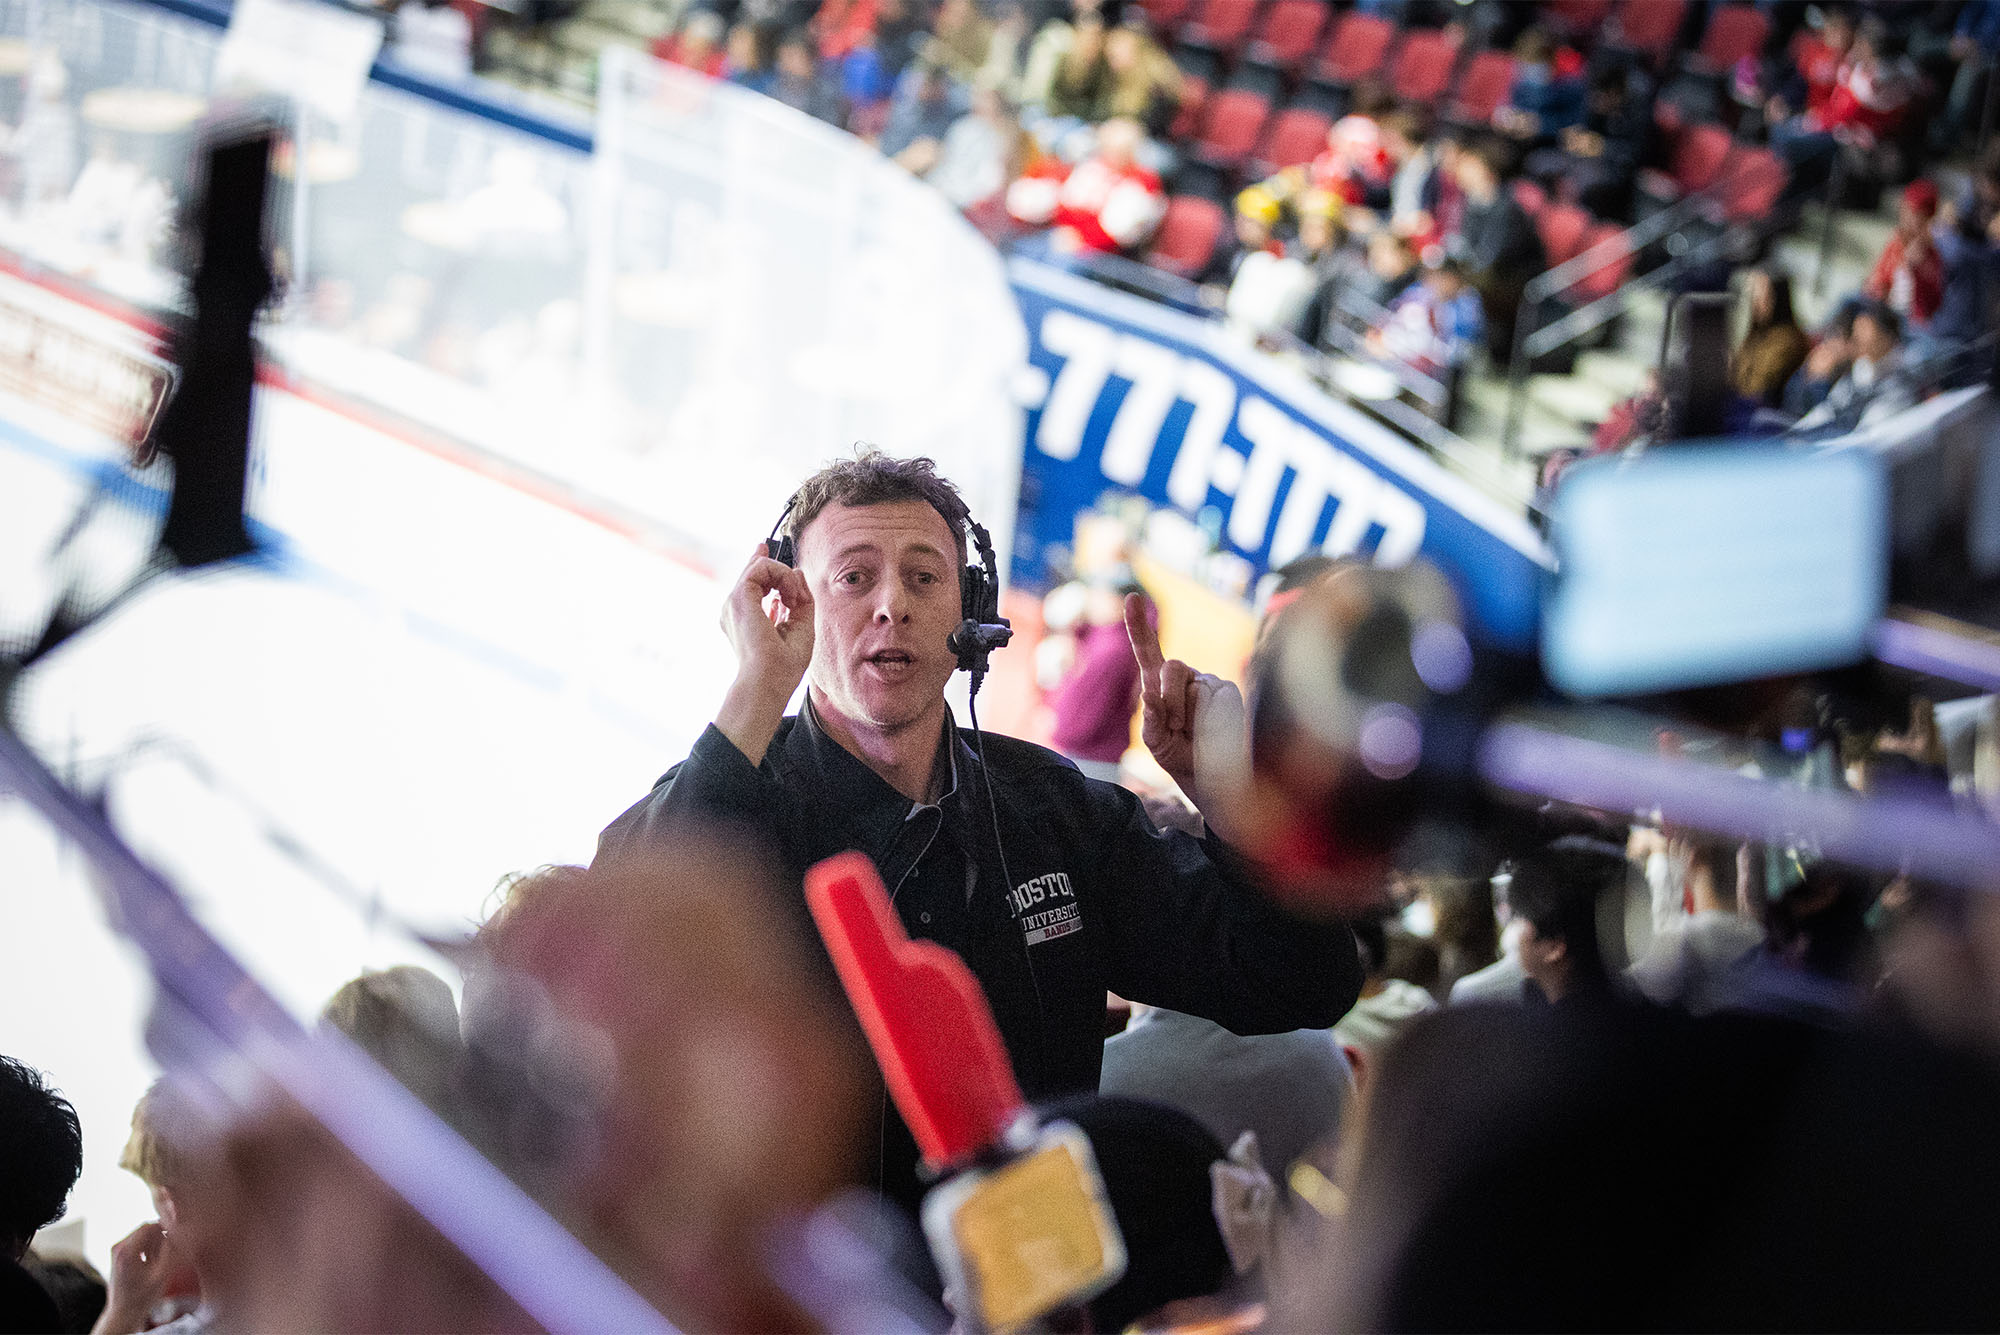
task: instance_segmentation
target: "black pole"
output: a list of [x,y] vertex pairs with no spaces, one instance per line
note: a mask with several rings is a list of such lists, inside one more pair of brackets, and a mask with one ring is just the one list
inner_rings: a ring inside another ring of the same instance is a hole
[[274,132],[267,124],[243,132],[223,135],[209,148],[201,221],[201,254],[192,284],[195,314],[176,340],[175,356],[182,368],[181,386],[155,426],[154,444],[174,462],[175,481],[159,546],[188,568],[254,551],[244,518],[255,367],[252,327],[257,311],[270,296],[274,282],[264,248],[264,213]]

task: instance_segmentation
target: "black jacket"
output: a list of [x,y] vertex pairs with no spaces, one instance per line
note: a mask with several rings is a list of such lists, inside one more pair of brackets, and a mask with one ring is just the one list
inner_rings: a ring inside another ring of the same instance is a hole
[[[1023,1090],[1033,1101],[1098,1088],[1106,992],[1204,1017],[1244,1034],[1329,1027],[1357,998],[1362,973],[1351,932],[1340,924],[1298,922],[1267,904],[1246,862],[1217,840],[1157,829],[1129,790],[1082,776],[1071,762],[1042,747],[990,734],[982,767],[968,731],[951,728],[946,794],[935,807],[914,805],[827,735],[809,711],[784,721],[762,764],[756,767],[712,725],[648,796],[603,831],[597,861],[644,854],[683,816],[717,818],[764,832],[795,887],[807,866],[839,852],[857,848],[875,860],[909,934],[942,943],[964,958],[988,997]],[[914,1148],[899,1125],[884,1152],[884,1187],[907,1204],[915,1202]],[[985,786],[988,777],[1000,832],[997,844]]]

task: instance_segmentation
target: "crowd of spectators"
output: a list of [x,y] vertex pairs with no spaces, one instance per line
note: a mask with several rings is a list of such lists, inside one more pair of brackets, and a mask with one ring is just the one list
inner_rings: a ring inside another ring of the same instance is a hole
[[[1045,1107],[1087,1134],[1130,1260],[1122,1281],[1086,1306],[1094,1330],[1226,1319],[1231,1329],[1320,1327],[1346,1312],[1387,1328],[1536,1323],[1570,1313],[1566,1260],[1544,1259],[1498,1290],[1460,1286],[1462,1198],[1496,1175],[1547,1171],[1538,1193],[1484,1197],[1476,1218],[1504,1232],[1558,1215],[1565,1239],[1594,1258],[1615,1239],[1686,1218],[1764,1258],[1762,1265],[1700,1252],[1700,1276],[1661,1288],[1608,1259],[1593,1281],[1599,1321],[1717,1322],[1789,1308],[1806,1280],[1833,1286],[1802,1309],[1831,1316],[1859,1293],[1871,1318],[1951,1324],[1991,1299],[1991,1271],[1979,1249],[1993,1204],[1958,1213],[2000,1173],[1983,1120],[1998,1106],[1988,904],[1902,877],[1865,875],[1818,859],[1809,846],[1759,845],[1556,805],[1511,815],[1481,841],[1498,860],[1403,863],[1349,916],[1367,976],[1358,1000],[1333,1028],[1251,1036],[1157,1006],[1114,1012],[1099,1089]],[[878,1134],[856,1047],[769,876],[743,849],[690,836],[668,864],[647,870],[549,866],[504,882],[498,907],[464,946],[463,1007],[441,977],[411,965],[360,975],[327,1002],[321,1025],[346,1037],[521,1180],[678,1321],[730,1329],[801,1328],[802,1313],[762,1266],[770,1230],[852,1181],[860,1142]],[[243,1326],[510,1328],[521,1314],[295,1111],[263,1102],[226,1112],[200,1084],[164,1077],[139,1100],[120,1165],[146,1184],[158,1214],[113,1247],[109,1277],[34,1238],[59,1215],[83,1162],[79,1119],[43,1073],[0,1059],[0,1329],[189,1334]],[[1938,707],[1926,696],[1806,684],[1720,747],[1715,761],[1834,790],[1915,796],[1989,819],[2000,806],[2000,713],[1989,696]],[[1603,1101],[1637,1055],[1651,1065],[1636,1091],[1687,1080],[1665,1108],[1702,1108],[1733,1133],[1729,1155],[1675,1182],[1656,1159],[1676,1123],[1631,1090]],[[1909,1096],[1947,1099],[1890,1173],[1853,1169],[1841,1131],[1894,1107],[1878,1082],[1894,1078]],[[1819,1175],[1850,1173],[1853,1194],[1819,1217]],[[1343,568],[1317,557],[1286,590],[1310,596]],[[1388,1274],[1352,1265],[1356,1253],[1406,1246]],[[1620,1194],[1576,1180],[1587,1169],[1645,1185]],[[1879,1266],[1844,1276],[1836,1263],[1871,1245]],[[1438,1135],[1425,1167],[1408,1160],[1419,1125]],[[1495,1053],[1538,1054],[1493,1085]],[[1902,1232],[1870,1233],[1883,1208]],[[1274,625],[1296,600],[1273,597]],[[1487,1140],[1458,1139],[1469,1119]]]
[[[1087,1135],[1130,1260],[1120,1283],[1091,1299],[1078,1327],[1252,1329],[1977,1324],[1999,1308],[1989,1250],[2000,1191],[1996,913],[1986,897],[1828,862],[1808,841],[1747,843],[1637,815],[1558,806],[1498,811],[1445,852],[1414,846],[1312,931],[1346,923],[1365,978],[1336,1024],[1254,1035],[1172,1009],[1107,1003],[1101,1085],[1044,1106]],[[1172,213],[1170,182],[1201,180],[1230,207],[1230,229],[1184,270],[1257,335],[1325,342],[1343,324],[1363,354],[1442,381],[1511,346],[1530,280],[1556,260],[1542,218],[1558,207],[1625,224],[1648,205],[1644,168],[1668,161],[1661,89],[1722,98],[1801,175],[1838,166],[1893,177],[1925,95],[1962,127],[1975,118],[2000,36],[1999,4],[1928,8],[1902,32],[1836,7],[1810,26],[1779,4],[1757,53],[1703,80],[1557,28],[1562,6],[1458,5],[1457,48],[1511,53],[1505,96],[1471,126],[1357,83],[1302,160],[1218,172],[1177,124],[1202,90],[1143,12],[879,0],[693,9],[658,54],[868,137],[996,236],[1065,264],[1147,256]],[[361,975],[328,1000],[322,1019],[494,1160],[673,1319],[696,1329],[804,1328],[811,1320],[775,1276],[773,1237],[859,1180],[887,1125],[882,1091],[783,880],[739,841],[680,826],[657,857],[525,873],[455,953],[463,987],[416,967]],[[82,1128],[49,1076],[0,1058],[0,1330],[515,1328],[524,1315],[298,1110],[168,1076],[138,1103],[122,1165],[146,1184],[158,1215],[116,1245],[109,1277],[36,1244],[82,1170]],[[1835,431],[1880,420],[1963,375],[2000,292],[2000,163],[1976,162],[1961,186],[1909,169],[1882,254],[1824,328],[1801,325],[1790,276],[1771,264],[1744,270],[1742,335],[1689,351],[1599,433],[1603,450],[1683,435],[1694,415],[1742,431]],[[1706,700],[1705,763],[1829,793],[1922,800],[1972,821],[2000,817],[2000,710],[1991,696],[1939,704],[1907,683],[1841,676]],[[1061,750],[1096,778],[1118,779],[1150,667],[1122,575],[1076,591],[1044,667]],[[1281,578],[1257,650],[1305,597],[1380,621],[1325,559]],[[1203,813],[1156,792],[1136,838],[1217,844]],[[1367,15],[1418,16],[1415,1],[1358,5]]]
[[[1703,200],[1677,231],[1697,241],[1722,226],[1746,232],[1721,254],[1765,253],[1796,200],[1839,166],[1851,197],[1914,180],[1893,241],[1860,295],[1893,311],[1914,362],[1956,351],[1991,329],[1995,300],[1988,172],[1939,206],[1947,175],[1924,168],[1928,157],[1957,157],[1981,133],[2000,20],[1987,0],[1937,4],[1432,3],[1382,0],[1313,12],[1302,51],[1288,46],[1280,10],[1162,0],[944,0],[702,0],[656,48],[660,57],[758,90],[862,136],[938,187],[996,241],[1179,300],[1173,281],[1191,280],[1229,324],[1267,345],[1315,348],[1392,367],[1437,387],[1419,398],[1436,417],[1456,421],[1459,377],[1481,357],[1510,365],[1529,281],[1589,250],[1596,266],[1524,313],[1535,328],[1604,295],[1664,251],[1614,243],[1625,227],[1693,196]],[[1725,286],[1742,267],[1720,259],[1682,284]],[[1105,256],[1144,261],[1163,276],[1153,281],[1102,263]],[[1779,412],[1788,398],[1768,388],[1750,396]],[[1415,280],[1451,260],[1455,272],[1436,283]],[[1845,344],[1851,305],[1828,327]]]
[[[1950,200],[1928,177],[1919,177],[1900,192],[1896,224],[1857,290],[1842,295],[1826,323],[1808,330],[1797,316],[1791,277],[1774,264],[1751,268],[1742,275],[1743,328],[1729,352],[1723,417],[1732,432],[1749,436],[1829,435],[1887,421],[1934,392],[1978,384],[1990,374],[2000,322],[2000,226],[1990,200],[2000,197],[2000,155],[1977,163]],[[1593,449],[1601,452],[1663,441],[1676,435],[1665,411],[1669,390],[1656,376],[1642,393],[1621,403],[1595,433]]]

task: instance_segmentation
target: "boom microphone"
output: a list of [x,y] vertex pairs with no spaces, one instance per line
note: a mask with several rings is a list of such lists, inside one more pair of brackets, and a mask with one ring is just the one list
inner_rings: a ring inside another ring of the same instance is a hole
[[983,656],[1008,644],[1012,637],[1011,626],[1003,620],[1000,624],[983,623],[967,617],[947,637],[947,648],[962,660],[970,653],[982,655],[979,661],[983,663]]

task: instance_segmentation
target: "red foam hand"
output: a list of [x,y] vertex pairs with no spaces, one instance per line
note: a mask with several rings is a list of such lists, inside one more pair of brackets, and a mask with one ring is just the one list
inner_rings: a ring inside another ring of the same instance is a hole
[[927,1162],[947,1168],[997,1141],[1025,1104],[984,994],[969,969],[955,953],[932,942],[910,940],[897,918],[877,869],[865,855],[849,851],[815,865],[805,876],[806,895],[813,917],[883,1072],[887,1086]]

